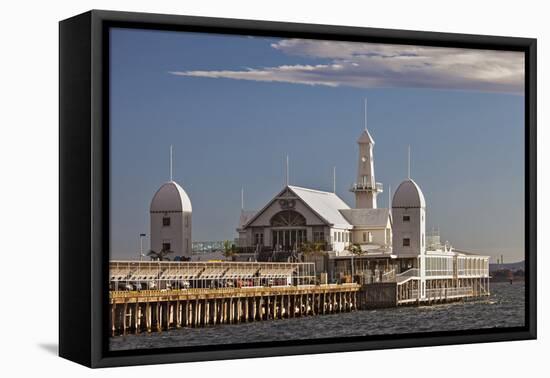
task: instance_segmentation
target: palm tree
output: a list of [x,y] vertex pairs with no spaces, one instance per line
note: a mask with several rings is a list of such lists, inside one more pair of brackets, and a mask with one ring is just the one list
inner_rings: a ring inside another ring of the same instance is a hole
[[306,255],[307,255],[313,252],[313,247],[310,242],[302,242],[300,246],[300,252],[301,252]]
[[359,244],[355,243],[356,244],[350,244],[347,248],[348,251],[355,255],[362,255],[364,252]]
[[234,244],[232,244],[229,240],[225,240],[223,243],[224,252],[223,255],[228,258],[231,257],[232,257],[236,254],[237,250]]
[[150,250],[147,254],[151,259],[153,261],[170,261],[170,259],[167,255],[175,252],[172,251],[167,249],[164,249],[159,252],[153,251],[155,250]]

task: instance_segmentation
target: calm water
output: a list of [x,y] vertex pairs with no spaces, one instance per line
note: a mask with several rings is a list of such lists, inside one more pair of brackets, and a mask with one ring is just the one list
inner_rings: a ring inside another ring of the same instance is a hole
[[405,307],[310,317],[258,322],[234,325],[222,325],[206,328],[185,328],[158,333],[111,337],[111,350],[121,350],[141,348],[173,347],[270,341],[387,334],[397,334],[417,332],[477,329],[483,328],[524,326],[524,306],[525,292],[523,283],[491,283],[491,297],[468,302],[419,307]]

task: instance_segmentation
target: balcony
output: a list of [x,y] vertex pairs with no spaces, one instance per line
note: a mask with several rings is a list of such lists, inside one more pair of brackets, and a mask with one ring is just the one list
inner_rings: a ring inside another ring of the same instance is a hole
[[369,182],[365,183],[355,183],[351,186],[350,191],[353,192],[362,191],[366,191],[383,192],[383,184],[381,183],[375,183],[375,185]]

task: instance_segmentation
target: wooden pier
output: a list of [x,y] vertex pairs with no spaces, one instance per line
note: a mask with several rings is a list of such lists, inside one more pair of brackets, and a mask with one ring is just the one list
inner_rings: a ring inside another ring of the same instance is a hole
[[112,336],[153,331],[157,332],[184,327],[197,327],[214,326],[218,324],[234,324],[258,321],[329,314],[354,311],[363,306],[364,296],[359,295],[362,286],[355,284],[342,284],[338,285],[319,285],[207,289],[163,290],[110,291],[111,321]]
[[428,270],[428,277],[420,278],[418,269],[413,268],[401,273],[381,275],[381,282],[363,283],[318,284],[313,263],[202,262],[150,262],[112,261],[110,265],[110,323],[112,336],[130,333],[157,332],[184,327],[202,327],[339,313],[374,308],[439,303],[489,295],[489,274],[481,270],[454,270],[452,275],[434,275]]

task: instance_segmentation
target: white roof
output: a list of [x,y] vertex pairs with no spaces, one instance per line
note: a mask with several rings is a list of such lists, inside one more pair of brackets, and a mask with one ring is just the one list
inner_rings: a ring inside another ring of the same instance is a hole
[[163,184],[156,192],[151,202],[150,208],[150,212],[159,212],[180,211],[191,212],[192,210],[191,202],[187,194],[180,185],[173,181],[170,181]]
[[393,197],[392,203],[392,207],[409,208],[425,208],[426,205],[424,196],[419,186],[411,179],[407,179],[400,184],[395,193]]
[[341,209],[349,209],[349,206],[339,197],[335,193],[316,190],[294,186],[288,186],[288,188],[294,192],[297,196],[315,212],[327,222],[337,227],[351,228],[351,224],[346,219],[340,212]]
[[346,218],[348,222],[355,226],[378,227],[386,227],[390,216],[390,212],[389,209],[383,208],[378,208],[374,209],[370,208],[363,208],[359,209],[343,209],[339,212]]

